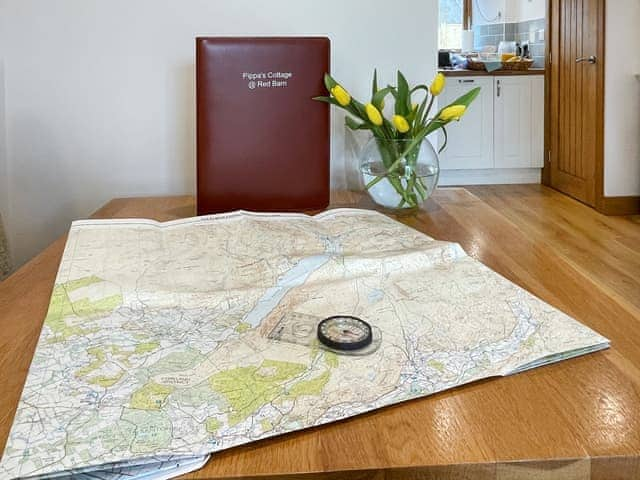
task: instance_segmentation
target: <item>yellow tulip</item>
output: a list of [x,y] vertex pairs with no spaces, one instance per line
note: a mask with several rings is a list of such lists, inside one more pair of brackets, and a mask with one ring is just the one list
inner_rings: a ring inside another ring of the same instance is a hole
[[453,120],[459,120],[466,111],[466,106],[462,105],[453,105],[444,109],[440,114],[439,119],[447,122]]
[[365,111],[369,119],[374,125],[379,126],[383,125],[383,118],[379,110],[371,103],[367,103],[365,106]]
[[445,80],[445,76],[441,73],[438,73],[434,79],[430,87],[430,91],[433,96],[437,96],[441,93],[444,88],[446,79]]
[[331,93],[340,105],[344,107],[348,105],[351,101],[351,96],[341,85],[336,85],[331,89]]
[[393,123],[397,130],[401,133],[405,133],[410,130],[410,126],[408,122],[403,116],[399,115],[394,115],[392,119]]

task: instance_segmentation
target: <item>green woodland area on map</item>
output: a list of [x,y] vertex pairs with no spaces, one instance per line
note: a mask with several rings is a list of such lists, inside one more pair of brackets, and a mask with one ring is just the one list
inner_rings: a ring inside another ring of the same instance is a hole
[[96,276],[89,276],[77,280],[55,285],[53,291],[45,323],[53,332],[54,338],[48,341],[52,343],[66,340],[73,335],[83,335],[93,332],[76,325],[69,325],[66,320],[69,317],[77,317],[85,319],[106,314],[118,308],[122,303],[122,294],[113,295],[94,301],[85,298],[72,302],[69,297],[70,293],[84,287],[104,281]]
[[[297,377],[307,372],[308,366],[304,364],[270,360],[265,360],[258,366],[240,367],[219,372],[209,377],[207,383],[212,392],[222,396],[229,405],[228,425],[233,426],[243,421],[265,405],[278,400],[286,400],[304,396],[320,395],[330,376],[330,369],[338,366],[338,358],[335,353],[323,352],[325,362],[328,369],[311,378],[295,381]],[[69,321],[75,318],[88,319],[106,315],[122,305],[122,295],[111,295],[94,301],[84,298],[74,301],[70,300],[70,294],[78,289],[101,283],[102,279],[96,276],[89,276],[83,278],[55,285],[46,323],[55,335],[51,342],[63,341],[74,335],[84,335],[95,333],[95,329],[86,329]],[[130,355],[142,355],[153,351],[159,347],[159,343],[155,341],[138,342],[132,350],[123,349],[117,345],[93,346],[85,350],[91,361],[75,371],[75,376],[95,385],[105,388],[111,387],[123,377],[124,371],[114,376],[92,375],[106,363],[109,354],[128,367]],[[135,410],[156,411],[162,409],[169,395],[175,392],[176,387],[150,381],[135,391],[130,398],[129,407]],[[185,352],[171,355],[152,366],[152,371],[171,371],[189,367],[192,363],[204,359],[200,354]],[[206,422],[206,430],[215,433],[223,424],[216,418],[209,418]],[[250,325],[240,322],[235,330],[239,333],[245,333]],[[271,422],[262,421],[263,429],[272,429]],[[316,346],[312,351],[312,356],[317,356],[320,352]]]

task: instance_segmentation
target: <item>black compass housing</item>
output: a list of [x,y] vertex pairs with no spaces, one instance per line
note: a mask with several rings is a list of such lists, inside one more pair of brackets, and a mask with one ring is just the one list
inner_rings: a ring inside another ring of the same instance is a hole
[[[336,315],[324,319],[318,324],[317,331],[317,337],[322,344],[332,349],[340,351],[348,351],[359,350],[368,346],[372,343],[373,337],[371,326],[363,320],[357,317],[349,315]],[[364,331],[364,335],[359,338],[350,340],[343,340],[332,338],[325,333],[325,329],[332,324],[346,319]]]

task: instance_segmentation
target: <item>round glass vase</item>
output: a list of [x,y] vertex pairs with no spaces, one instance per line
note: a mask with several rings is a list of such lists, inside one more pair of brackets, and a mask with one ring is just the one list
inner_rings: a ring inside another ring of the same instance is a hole
[[373,201],[377,204],[388,209],[399,210],[415,209],[420,207],[432,194],[438,182],[440,169],[437,153],[430,142],[425,139],[418,141],[411,139],[391,140],[374,137],[369,140],[360,153],[360,171],[365,188]]

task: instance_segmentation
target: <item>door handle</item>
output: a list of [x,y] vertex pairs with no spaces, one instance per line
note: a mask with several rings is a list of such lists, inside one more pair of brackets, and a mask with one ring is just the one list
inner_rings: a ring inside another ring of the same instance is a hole
[[593,55],[592,55],[588,57],[582,57],[576,58],[575,62],[577,63],[581,63],[582,62],[587,61],[591,64],[593,64],[597,63],[597,57]]
[[500,80],[497,80],[496,91],[497,97],[500,97],[501,93],[501,84]]
[[459,79],[458,82],[461,83],[473,83],[476,81],[473,79]]

